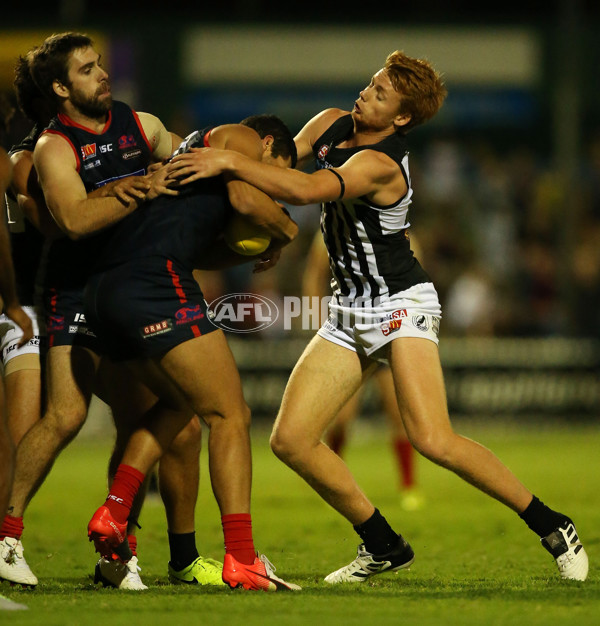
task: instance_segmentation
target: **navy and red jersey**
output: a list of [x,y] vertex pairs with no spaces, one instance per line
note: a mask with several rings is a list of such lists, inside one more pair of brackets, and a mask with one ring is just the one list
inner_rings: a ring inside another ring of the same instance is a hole
[[[88,193],[112,181],[128,176],[145,174],[152,158],[152,149],[136,113],[125,103],[114,101],[105,126],[99,134],[75,122],[65,115],[60,114],[51,121],[44,133],[58,134],[65,138],[72,147],[77,164],[77,170]],[[90,268],[107,233],[103,232],[75,242],[66,238],[57,240],[52,243],[48,252],[46,282],[59,289],[64,286],[84,285]]]
[[[94,268],[94,272],[141,257],[164,256],[177,261],[192,269],[203,265],[203,253],[223,231],[227,222],[233,211],[222,176],[199,180],[182,188],[178,196],[161,196],[146,204],[142,210],[135,211],[116,224],[108,233]],[[199,132],[195,138],[194,146],[209,145],[206,139],[210,132],[210,128]]]

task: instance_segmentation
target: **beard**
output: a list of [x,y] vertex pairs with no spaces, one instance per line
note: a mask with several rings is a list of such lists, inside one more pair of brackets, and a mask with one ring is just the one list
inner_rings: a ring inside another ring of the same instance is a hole
[[110,94],[102,100],[100,98],[101,95],[106,93],[106,87],[100,86],[92,96],[88,96],[80,91],[71,91],[70,98],[71,103],[79,112],[87,117],[94,119],[102,118],[112,109],[112,97]]

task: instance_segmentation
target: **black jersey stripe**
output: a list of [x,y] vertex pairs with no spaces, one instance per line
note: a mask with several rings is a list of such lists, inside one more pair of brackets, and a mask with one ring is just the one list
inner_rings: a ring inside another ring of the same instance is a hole
[[340,292],[345,284],[344,274],[340,266],[335,260],[338,256],[339,252],[336,246],[336,239],[333,224],[335,203],[326,203],[322,205],[321,220],[321,230],[328,253],[332,275],[337,287],[336,292]]
[[370,297],[373,286],[371,281],[367,259],[367,251],[365,250],[364,243],[357,229],[356,216],[349,209],[349,208],[344,202],[339,210],[343,220],[346,224],[347,238],[352,249],[351,259],[348,265],[352,277],[353,283],[357,286],[354,295],[357,297]]
[[352,240],[352,221],[343,213],[343,204],[336,204],[335,211],[335,216],[337,223],[336,233],[337,237],[337,244],[341,252],[341,256],[343,260],[343,267],[346,273],[345,288],[341,294],[345,296],[363,296],[364,292],[363,284],[353,267],[353,255],[348,242]]

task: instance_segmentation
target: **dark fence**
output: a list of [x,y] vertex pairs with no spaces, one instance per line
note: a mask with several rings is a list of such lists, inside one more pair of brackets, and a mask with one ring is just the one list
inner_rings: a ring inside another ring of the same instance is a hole
[[[452,415],[503,415],[508,416],[551,415],[576,419],[600,417],[600,343],[596,340],[555,338],[545,339],[448,338],[441,341],[440,351],[447,389],[449,409]],[[297,359],[308,342],[309,337],[295,337],[273,340],[242,339],[229,335],[229,340],[241,373],[246,399],[256,418],[275,418],[288,377]],[[378,396],[367,389],[364,397],[362,413],[378,411]]]

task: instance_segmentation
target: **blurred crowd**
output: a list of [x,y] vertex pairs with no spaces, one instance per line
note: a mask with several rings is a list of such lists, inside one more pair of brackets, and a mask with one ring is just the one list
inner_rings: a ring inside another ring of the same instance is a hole
[[[537,153],[526,145],[500,150],[483,134],[476,143],[453,138],[433,139],[410,155],[410,169],[414,192],[410,213],[412,249],[434,281],[443,306],[442,334],[448,336],[511,336],[534,337],[563,336],[600,337],[600,134],[589,138],[573,181],[565,180],[549,155]],[[298,240],[285,250],[276,272],[255,276],[248,265],[227,273],[214,284],[215,292],[250,291],[273,297],[299,294],[308,247],[319,222],[319,207],[288,207],[302,228]]]

